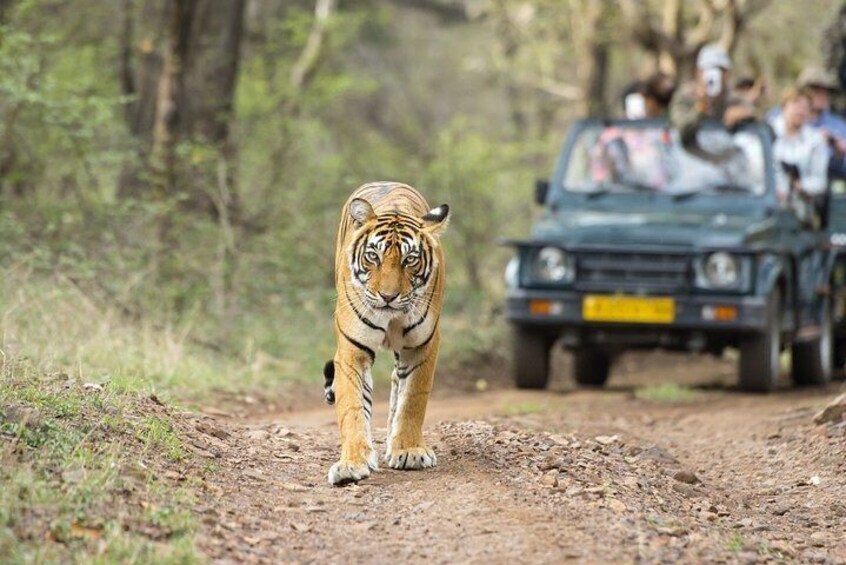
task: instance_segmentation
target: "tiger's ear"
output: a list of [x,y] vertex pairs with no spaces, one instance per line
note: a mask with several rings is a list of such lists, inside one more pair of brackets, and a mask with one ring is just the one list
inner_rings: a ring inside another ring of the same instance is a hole
[[360,225],[362,225],[368,221],[374,219],[376,215],[370,203],[362,198],[354,198],[349,205],[349,211],[352,218]]
[[422,218],[424,229],[428,234],[439,236],[445,231],[449,222],[449,206],[446,204],[442,204],[432,209]]

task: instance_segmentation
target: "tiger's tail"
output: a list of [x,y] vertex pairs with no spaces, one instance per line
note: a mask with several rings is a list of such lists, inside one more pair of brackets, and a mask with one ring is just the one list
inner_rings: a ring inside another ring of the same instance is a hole
[[335,393],[333,387],[335,372],[334,361],[329,359],[324,366],[323,372],[324,378],[324,398],[328,405],[333,405],[335,402]]

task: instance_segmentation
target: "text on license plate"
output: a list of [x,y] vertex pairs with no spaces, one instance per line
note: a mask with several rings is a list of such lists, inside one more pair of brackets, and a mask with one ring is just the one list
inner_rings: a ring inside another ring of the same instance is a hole
[[583,319],[587,321],[618,322],[649,323],[672,323],[675,318],[675,299],[669,298],[614,296],[601,296],[589,295],[584,297],[582,307]]

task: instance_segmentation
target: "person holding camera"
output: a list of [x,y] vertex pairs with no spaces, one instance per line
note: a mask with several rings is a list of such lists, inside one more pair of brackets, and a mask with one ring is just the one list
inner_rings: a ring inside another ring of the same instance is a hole
[[813,221],[827,187],[828,150],[825,138],[819,130],[808,123],[812,107],[811,97],[807,91],[794,88],[787,90],[782,100],[782,113],[771,121],[771,126],[776,136],[773,146],[774,157],[785,176],[783,182],[778,183],[778,196],[783,203],[794,202],[801,217]]
[[670,107],[670,117],[673,124],[679,131],[682,145],[688,152],[711,162],[722,163],[735,157],[738,150],[729,143],[721,143],[713,147],[706,147],[700,142],[699,133],[704,123],[709,120],[719,122],[731,133],[741,124],[755,119],[755,106],[742,97],[730,95],[729,80],[732,67],[732,63],[726,51],[719,44],[708,44],[701,48],[698,54],[696,72],[694,80],[681,85],[674,94]]

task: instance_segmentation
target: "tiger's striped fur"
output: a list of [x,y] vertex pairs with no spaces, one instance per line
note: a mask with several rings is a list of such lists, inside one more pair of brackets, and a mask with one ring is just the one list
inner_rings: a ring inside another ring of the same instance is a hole
[[439,345],[439,320],[444,291],[445,267],[440,237],[448,222],[449,207],[445,205],[430,209],[423,197],[411,186],[393,182],[380,182],[362,185],[350,197],[343,208],[336,245],[335,277],[337,296],[335,323],[337,347],[334,359],[324,369],[326,401],[335,401],[342,446],[340,460],[329,470],[329,482],[336,485],[365,478],[378,468],[371,432],[373,385],[371,372],[377,348],[393,350],[395,362],[392,378],[385,463],[395,469],[417,469],[436,465],[436,455],[424,442],[422,428],[429,394],[432,386]]

